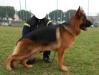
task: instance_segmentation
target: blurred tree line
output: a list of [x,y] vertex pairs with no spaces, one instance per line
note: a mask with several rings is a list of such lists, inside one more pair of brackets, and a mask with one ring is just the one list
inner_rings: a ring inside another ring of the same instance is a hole
[[32,13],[28,11],[25,10],[15,11],[14,7],[8,6],[0,6],[0,21],[5,21],[9,19],[9,18],[14,19],[15,14],[17,14],[21,20],[22,19],[24,21],[25,21],[31,17]]
[[63,21],[67,22],[66,21],[68,22],[72,15],[73,16],[75,14],[76,10],[69,10],[65,12],[64,12],[61,10],[55,10],[53,11],[48,14],[50,16],[48,17],[52,19],[50,20],[57,21],[61,21],[59,22]]
[[[0,6],[0,21],[4,20],[8,20],[9,18],[14,19],[15,14],[17,14],[21,20],[25,21],[29,19],[33,14],[29,11],[25,10],[16,11],[14,8],[15,7],[9,6]],[[55,22],[59,21],[61,22],[64,21],[68,21],[69,20],[71,16],[73,16],[76,11],[77,10],[69,10],[65,12],[64,12],[61,10],[55,10],[53,11],[46,15],[46,16],[52,20],[53,21],[57,21]]]
[[10,18],[14,19],[15,10],[14,7],[8,6],[0,6],[0,20],[2,20]]
[[17,12],[17,14],[21,20],[22,19],[24,21],[28,20],[30,17],[31,19],[32,13],[26,10],[21,10]]

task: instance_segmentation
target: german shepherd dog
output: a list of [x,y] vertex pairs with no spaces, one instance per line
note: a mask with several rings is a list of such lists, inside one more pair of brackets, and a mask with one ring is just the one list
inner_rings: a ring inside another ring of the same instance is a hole
[[87,20],[86,16],[83,11],[79,7],[74,16],[71,18],[69,23],[67,24],[69,25],[60,25],[47,27],[31,32],[25,36],[19,39],[14,50],[12,54],[10,54],[5,63],[6,69],[8,70],[12,70],[14,67],[14,62],[17,61],[18,61],[23,65],[28,68],[33,66],[31,65],[26,64],[27,60],[31,55],[36,53],[37,52],[48,50],[56,50],[58,53],[58,62],[60,70],[64,71],[68,71],[67,67],[65,65],[64,67],[63,60],[63,54],[66,49],[71,47],[72,44],[75,39],[80,33],[81,30],[87,30],[85,29],[91,25],[91,22],[88,20]]

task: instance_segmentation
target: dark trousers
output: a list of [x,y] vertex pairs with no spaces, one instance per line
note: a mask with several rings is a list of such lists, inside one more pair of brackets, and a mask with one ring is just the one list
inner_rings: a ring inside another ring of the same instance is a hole
[[50,51],[47,51],[43,52],[43,59],[49,59],[50,53]]

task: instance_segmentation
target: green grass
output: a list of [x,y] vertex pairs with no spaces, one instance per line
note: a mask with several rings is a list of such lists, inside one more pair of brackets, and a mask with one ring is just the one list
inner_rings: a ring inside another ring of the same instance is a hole
[[29,68],[29,69],[25,68],[22,66],[18,66],[15,70],[11,71],[9,71],[5,70],[4,66],[4,62],[8,55],[12,52],[17,40],[18,40],[19,37],[21,37],[21,29],[23,28],[5,27],[0,27],[0,75],[99,75],[99,28],[89,28],[88,31],[84,32],[83,30],[81,33],[77,38],[77,39],[73,45],[72,48],[71,48],[67,51],[65,51],[64,55],[65,55],[64,59],[64,63],[68,66],[69,70],[68,72],[62,72],[58,69],[57,58],[57,53],[54,58],[54,54],[56,52],[52,52],[51,55],[51,59],[55,58],[51,64],[44,63],[42,60],[42,53],[38,53],[37,56],[38,60],[33,64],[33,68]]

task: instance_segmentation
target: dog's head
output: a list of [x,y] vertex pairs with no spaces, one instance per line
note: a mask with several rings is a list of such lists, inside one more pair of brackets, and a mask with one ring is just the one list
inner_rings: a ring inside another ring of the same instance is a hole
[[81,31],[82,30],[86,30],[86,28],[91,26],[92,25],[91,21],[88,20],[83,10],[79,7],[77,11],[76,12],[75,17],[78,21],[79,19],[80,25],[79,23],[80,26]]

